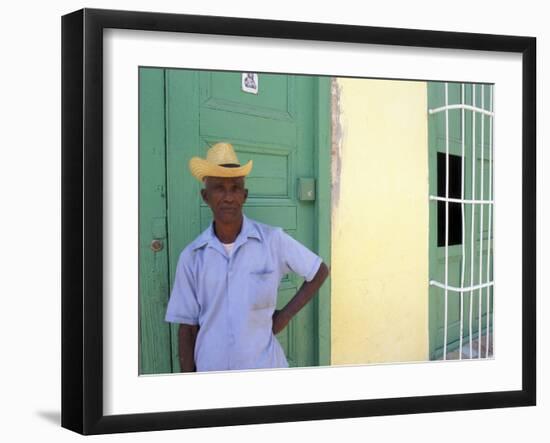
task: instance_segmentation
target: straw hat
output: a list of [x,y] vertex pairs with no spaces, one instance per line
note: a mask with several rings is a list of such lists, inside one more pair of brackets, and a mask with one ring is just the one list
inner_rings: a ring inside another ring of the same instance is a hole
[[195,157],[191,158],[189,162],[189,167],[192,175],[201,181],[207,176],[218,177],[237,177],[246,176],[250,173],[253,163],[251,159],[246,165],[241,166],[236,155],[232,145],[229,143],[221,142],[213,145],[207,152],[206,159]]

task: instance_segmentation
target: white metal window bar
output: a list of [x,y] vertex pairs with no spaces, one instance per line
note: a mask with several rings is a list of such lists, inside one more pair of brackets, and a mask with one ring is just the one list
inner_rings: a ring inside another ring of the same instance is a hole
[[[484,206],[481,204],[480,209],[479,238],[480,243],[479,250],[479,265],[478,284],[482,284],[483,260],[483,230]],[[485,120],[482,116],[481,121],[481,146],[480,153],[481,157],[480,170],[481,181],[480,186],[480,198],[483,199],[484,191],[484,122]],[[482,307],[482,289],[478,288],[478,356],[481,356],[481,345]],[[481,107],[484,108],[484,97],[485,85],[481,85]]]
[[[478,290],[478,358],[481,358],[482,295],[485,288],[487,314],[486,312],[486,348],[485,357],[489,357],[489,347],[490,325],[494,323],[494,299],[492,311],[490,307],[490,288],[494,286],[494,282],[490,280],[492,220],[494,202],[493,198],[492,133],[494,113],[492,108],[493,94],[493,88],[489,86],[490,102],[490,110],[485,109],[485,85],[481,85],[481,107],[476,107],[476,85],[472,85],[472,105],[465,104],[465,85],[461,84],[461,104],[449,104],[448,89],[448,83],[445,83],[445,106],[427,110],[430,115],[445,111],[445,153],[446,157],[445,168],[445,197],[430,195],[428,200],[445,202],[445,275],[443,283],[431,279],[429,284],[444,290],[444,326],[443,357],[444,361],[447,356],[448,326],[448,300],[449,292],[458,293],[460,298],[459,360],[463,358],[464,298],[464,294],[468,292],[469,308],[469,355],[472,359],[473,317],[473,293]],[[450,110],[461,110],[461,145],[462,157],[461,172],[461,199],[449,198],[449,115]],[[449,286],[449,203],[461,203],[462,231],[462,251],[460,287]],[[465,198],[465,110],[472,111],[472,166],[471,199]],[[471,205],[470,254],[470,283],[467,287],[464,282],[466,261],[465,210],[466,204]],[[476,114],[481,114],[481,127],[480,198],[476,200]],[[489,116],[489,184],[488,197],[484,200],[484,155],[485,127],[484,116]],[[479,207],[479,263],[478,284],[474,285],[474,261],[475,239],[474,232],[476,207]],[[488,232],[485,282],[483,282],[483,233],[484,205],[488,205]]]
[[[488,212],[488,236],[486,276],[488,282],[490,278],[491,254],[492,217],[493,207],[489,205]],[[490,167],[489,172],[489,183],[488,198],[493,199],[493,193],[492,182],[493,178],[492,157],[492,137],[493,121],[492,117],[489,121],[489,163]],[[491,317],[494,315],[494,291],[493,294],[493,309],[490,311],[490,291],[488,288],[486,291],[487,319],[487,324],[486,328],[489,332],[490,325],[494,324]],[[493,102],[493,88],[489,88],[489,103],[492,110]],[[489,351],[489,333],[486,333],[486,357],[488,357]],[[493,335],[493,350],[494,348],[494,333]]]
[[[461,207],[462,231],[462,257],[465,257],[465,213],[464,209],[465,199],[465,182],[464,178],[465,162],[465,125],[463,124],[465,116],[465,108],[461,107],[461,172],[463,176],[461,182],[461,200],[462,198]],[[460,293],[460,319],[459,342],[459,359],[462,360],[463,332],[463,326],[464,298],[462,290]],[[465,268],[465,262],[464,258],[461,262],[461,287],[464,288]],[[463,83],[461,86],[461,104],[465,105],[465,89]],[[471,201],[474,202],[473,198]]]
[[434,114],[445,111],[459,109],[472,111],[493,117],[494,113],[485,109],[482,106],[481,108],[464,104],[465,103],[450,105],[447,104],[442,107],[431,109],[429,110],[429,114]]
[[[475,125],[476,121],[475,116],[475,112],[472,112],[472,186],[471,191],[472,195],[475,199],[475,179],[476,175],[475,172],[476,150],[476,136]],[[472,206],[471,211],[471,232],[470,239],[471,237],[470,272],[470,286],[473,286],[474,272],[474,260],[475,240],[474,236],[475,206]],[[470,359],[473,354],[473,340],[472,342],[473,331],[472,327],[473,323],[473,291],[469,291],[469,353]],[[476,99],[475,94],[475,85],[472,85],[472,102],[475,108],[475,103]],[[461,349],[459,353],[463,353]]]
[[445,187],[445,196],[447,200],[445,203],[445,285],[444,292],[445,296],[444,305],[444,311],[445,315],[444,320],[444,332],[443,355],[445,359],[447,353],[448,329],[448,276],[449,278],[448,265],[449,221],[449,204],[448,200],[449,196],[449,123],[448,94],[448,83],[445,83],[445,132],[446,136],[445,145],[446,155],[445,176],[446,180]]
[[447,201],[453,203],[458,203],[465,204],[463,203],[474,204],[487,204],[489,205],[493,204],[493,200],[480,200],[466,199],[462,198],[460,199],[454,198],[450,198],[438,196],[429,196],[430,200],[443,201]]
[[461,286],[462,287],[455,287],[450,285],[446,286],[444,284],[434,280],[430,280],[430,285],[438,287],[442,289],[446,289],[452,292],[462,293],[481,289],[493,286],[495,284],[492,282],[488,282],[477,285],[465,287]]

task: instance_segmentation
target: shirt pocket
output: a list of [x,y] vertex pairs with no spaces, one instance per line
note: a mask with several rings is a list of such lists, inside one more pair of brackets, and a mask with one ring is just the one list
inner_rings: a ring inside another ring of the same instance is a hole
[[251,271],[250,274],[250,283],[248,293],[248,298],[251,309],[255,310],[260,309],[275,308],[277,295],[278,283],[275,270],[267,270]]

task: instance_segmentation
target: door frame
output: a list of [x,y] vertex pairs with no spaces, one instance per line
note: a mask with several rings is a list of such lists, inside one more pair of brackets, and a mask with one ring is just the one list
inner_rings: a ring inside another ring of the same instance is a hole
[[[314,134],[316,154],[314,157],[316,162],[315,169],[317,180],[317,197],[315,203],[315,215],[317,219],[317,233],[316,231],[318,253],[329,267],[331,263],[331,150],[332,131],[331,129],[332,113],[331,86],[331,77],[317,77],[316,95],[314,101],[317,108]],[[317,334],[318,338],[317,361],[318,366],[327,366],[331,364],[331,281],[330,275],[321,287],[315,300],[317,313]]]

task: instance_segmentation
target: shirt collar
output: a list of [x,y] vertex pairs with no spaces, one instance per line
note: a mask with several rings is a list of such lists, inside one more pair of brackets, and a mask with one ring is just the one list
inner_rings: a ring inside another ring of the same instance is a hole
[[[243,214],[243,222],[241,230],[236,239],[234,248],[246,242],[248,238],[254,238],[262,242],[262,237],[255,222],[251,220]],[[195,250],[200,248],[206,245],[215,247],[215,245],[221,245],[220,240],[216,237],[212,221],[209,226],[197,239],[196,243],[193,248]]]

